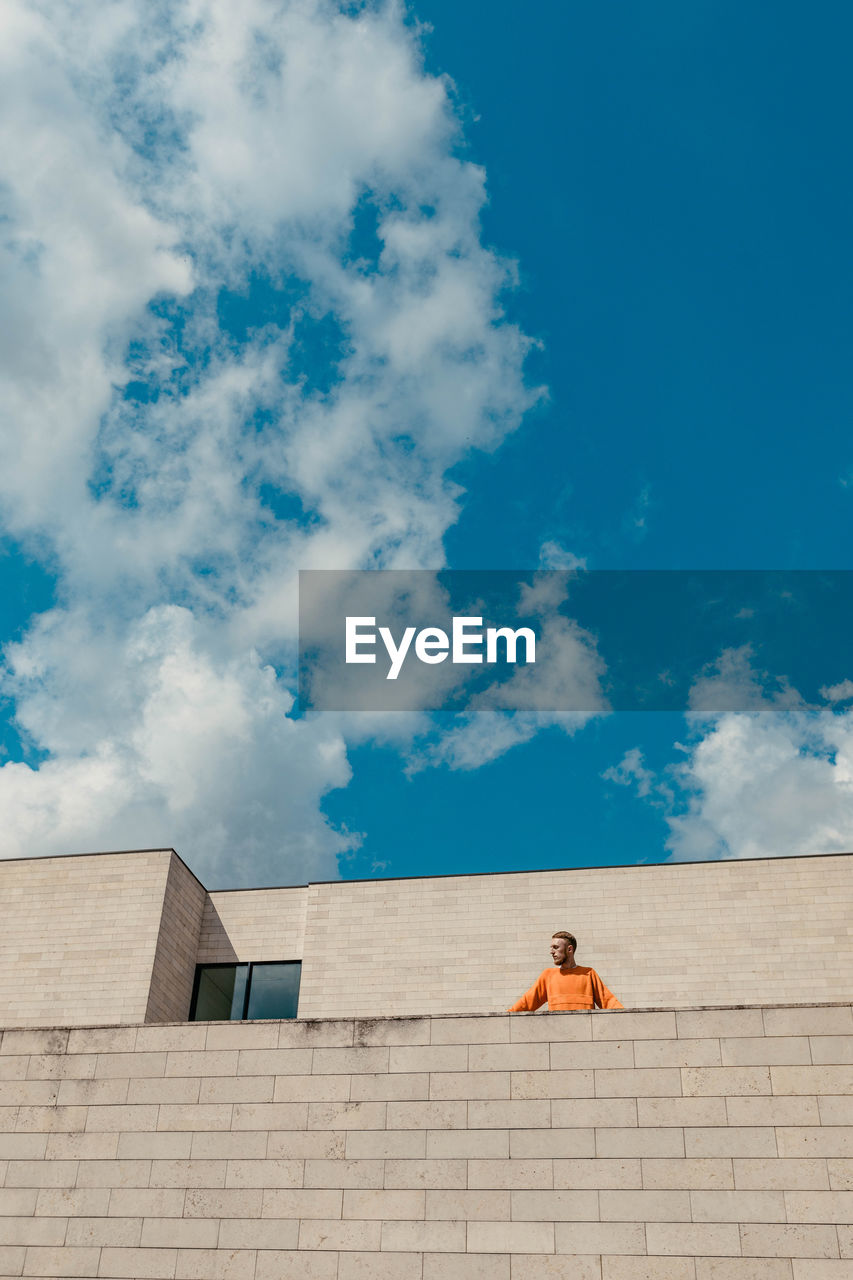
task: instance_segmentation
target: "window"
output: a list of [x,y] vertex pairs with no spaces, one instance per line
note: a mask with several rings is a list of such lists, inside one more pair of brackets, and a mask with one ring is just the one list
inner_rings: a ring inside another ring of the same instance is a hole
[[197,966],[189,1021],[273,1019],[295,1018],[297,1013],[301,966],[301,961],[234,964],[220,964]]

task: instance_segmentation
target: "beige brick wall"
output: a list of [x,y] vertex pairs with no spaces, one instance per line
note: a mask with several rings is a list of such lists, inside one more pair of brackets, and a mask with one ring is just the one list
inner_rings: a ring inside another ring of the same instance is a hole
[[186,1017],[195,963],[303,959],[299,1010],[301,1018],[499,1012],[526,990],[549,962],[548,945],[553,930],[567,927],[579,937],[578,961],[593,966],[627,1007],[642,1008],[750,1003],[821,1002],[849,999],[853,966],[853,855],[335,883],[280,889],[206,893],[174,853],[166,851],[0,862],[0,908],[9,924],[0,941],[0,1020],[10,1026],[175,1020]]
[[119,1277],[370,1280],[842,1280],[853,1273],[853,1012],[848,1004],[801,1007],[204,1024],[6,1031],[0,1041],[0,1275]]
[[[849,1000],[853,967],[853,855],[605,868],[310,885],[307,896],[300,1016],[380,1016],[386,1014],[498,1011],[512,1003],[550,962],[548,947],[552,931],[566,928],[579,938],[578,963],[594,966],[626,1007]],[[343,941],[343,959],[330,960],[330,935]]]
[[167,881],[173,856],[170,850],[0,861],[0,1024],[7,1026],[100,1023],[107,1021],[139,1022],[145,1019]]
[[302,957],[305,926],[305,913],[308,890],[304,887],[213,892],[209,894],[205,906],[198,952],[198,963],[255,962],[263,961],[296,960]]
[[178,857],[172,853],[165,890],[159,932],[151,977],[148,1003],[145,1018],[145,1022],[170,1022],[186,1020],[189,1012],[203,914],[207,897],[205,889]]

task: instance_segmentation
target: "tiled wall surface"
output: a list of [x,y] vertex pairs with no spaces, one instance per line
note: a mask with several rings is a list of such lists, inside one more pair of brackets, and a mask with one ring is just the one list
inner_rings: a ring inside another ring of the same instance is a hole
[[202,923],[198,962],[204,964],[215,963],[297,960],[302,958],[305,926],[305,912],[308,890],[304,886],[293,888],[212,892],[208,896]]
[[676,864],[310,885],[308,891],[299,1016],[341,1016],[496,1011],[506,1009],[550,962],[548,946],[554,930],[567,929],[579,937],[578,962],[596,968],[624,1005],[635,1007],[849,1000],[853,967],[853,855],[686,864]]
[[853,1272],[853,1018],[849,1004],[803,1007],[322,1021],[5,1031],[0,1042],[0,1276],[263,1280],[695,1280],[848,1280]]
[[167,880],[174,853],[168,850],[142,852],[0,861],[0,1024],[7,1026],[100,1023],[107,1021],[141,1022],[146,1016]]
[[152,972],[148,1004],[145,1017],[145,1022],[167,1022],[182,1021],[187,1017],[190,1004],[203,914],[207,897],[206,891],[181,860],[172,852]]

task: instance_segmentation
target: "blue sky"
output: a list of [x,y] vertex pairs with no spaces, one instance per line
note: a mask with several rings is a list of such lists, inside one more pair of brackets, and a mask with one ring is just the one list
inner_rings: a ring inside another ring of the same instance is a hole
[[779,671],[756,626],[705,676],[744,690],[750,710],[726,715],[614,712],[569,729],[557,719],[493,721],[294,715],[295,575],[298,568],[619,569],[848,569],[853,478],[851,341],[850,8],[708,3],[421,2],[408,6],[169,4],[153,25],[143,5],[17,5],[3,57],[8,95],[3,258],[5,421],[0,468],[0,635],[4,641],[1,800],[6,856],[173,844],[209,885],[835,851],[853,845],[853,690],[814,653]]

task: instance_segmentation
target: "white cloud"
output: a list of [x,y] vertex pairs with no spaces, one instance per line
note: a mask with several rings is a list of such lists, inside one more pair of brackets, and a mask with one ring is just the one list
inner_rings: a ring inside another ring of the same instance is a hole
[[675,773],[688,798],[686,812],[669,817],[671,832],[667,845],[676,859],[697,859],[723,856],[742,858],[836,852],[853,848],[853,715],[828,712],[771,710],[752,714],[732,713],[721,716],[689,750],[687,760]]
[[[6,361],[0,373],[8,424],[0,441],[0,508],[4,530],[47,559],[58,575],[58,603],[9,654],[6,681],[22,731],[43,758],[35,768],[13,762],[0,769],[0,810],[8,852],[36,853],[175,843],[203,875],[301,880],[328,868],[354,837],[330,830],[318,810],[324,792],[347,781],[345,721],[290,719],[297,567],[437,567],[462,496],[446,473],[468,449],[497,447],[534,399],[520,372],[529,341],[502,315],[501,298],[513,271],[481,242],[478,218],[485,196],[483,171],[457,155],[458,131],[444,81],[424,74],[414,33],[395,3],[340,8],[323,0],[185,0],[168,4],[50,0],[36,6],[11,1],[0,40],[4,226],[0,257]],[[278,306],[265,327],[244,336],[224,328],[217,305],[221,289],[246,290],[254,279]],[[341,337],[330,390],[320,390],[300,344],[301,329],[325,318]],[[376,253],[355,260],[349,249],[357,208],[375,215]],[[293,517],[261,505],[261,485],[293,506]],[[145,384],[146,397],[125,397],[131,382]]]
[[664,810],[670,831],[666,844],[674,860],[746,858],[837,852],[853,849],[853,713],[810,707],[788,681],[756,669],[749,647],[723,651],[717,663],[696,681],[691,692],[688,742],[675,745],[684,757],[661,776],[648,769],[638,748],[631,749],[619,764],[604,773],[611,781],[636,788],[637,796]]

